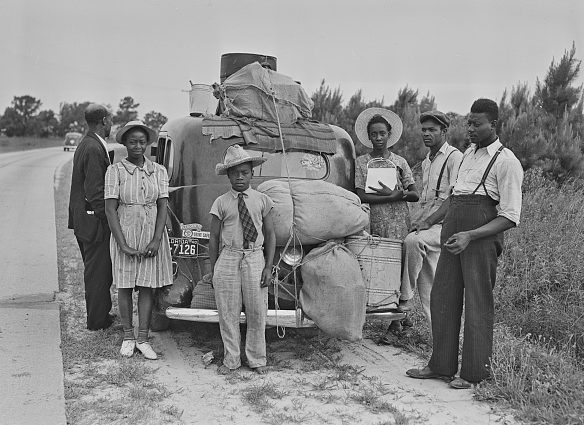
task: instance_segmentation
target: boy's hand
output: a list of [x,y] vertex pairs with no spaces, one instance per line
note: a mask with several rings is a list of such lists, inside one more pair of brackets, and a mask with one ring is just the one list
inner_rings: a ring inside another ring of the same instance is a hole
[[263,288],[263,287],[267,287],[270,283],[272,279],[271,267],[267,267],[263,269],[262,273],[262,277],[260,286]]

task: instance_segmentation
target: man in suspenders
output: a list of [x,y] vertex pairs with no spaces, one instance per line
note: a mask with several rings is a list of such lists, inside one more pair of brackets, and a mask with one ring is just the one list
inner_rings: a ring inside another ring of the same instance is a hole
[[450,122],[449,118],[443,113],[439,111],[430,111],[421,114],[420,119],[423,143],[430,149],[426,157],[422,162],[422,188],[419,202],[411,207],[415,210],[411,214],[411,231],[404,240],[404,255],[400,302],[400,307],[405,311],[410,310],[409,300],[413,299],[417,286],[424,314],[431,330],[430,303],[430,293],[440,252],[440,234],[442,227],[442,220],[431,225],[425,220],[436,211],[449,196],[454,185],[462,157],[462,153],[446,141],[446,136]]
[[[412,378],[427,379],[431,378],[448,380],[452,388],[465,389],[489,377],[489,364],[492,353],[494,313],[493,290],[496,280],[497,261],[503,247],[503,232],[518,225],[520,216],[523,172],[520,162],[510,150],[503,147],[496,134],[498,107],[494,101],[487,99],[479,99],[473,103],[468,119],[468,132],[471,144],[464,154],[452,195],[426,220],[429,224],[437,222],[444,217],[441,238],[442,248],[431,293],[431,311],[433,338],[433,351],[429,364],[422,369],[410,369],[405,373]],[[465,308],[464,336],[460,376],[453,379],[458,370],[459,334],[464,301]]]

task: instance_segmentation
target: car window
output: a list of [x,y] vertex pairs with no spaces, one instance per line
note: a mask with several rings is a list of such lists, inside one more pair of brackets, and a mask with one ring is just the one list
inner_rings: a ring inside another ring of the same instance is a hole
[[254,169],[254,175],[264,177],[285,177],[288,175],[287,170],[289,170],[290,176],[294,178],[315,179],[322,179],[326,177],[327,173],[327,162],[322,154],[313,152],[301,151],[289,151],[285,154],[282,152],[268,152],[251,149],[245,149],[252,156],[262,156],[268,160]]

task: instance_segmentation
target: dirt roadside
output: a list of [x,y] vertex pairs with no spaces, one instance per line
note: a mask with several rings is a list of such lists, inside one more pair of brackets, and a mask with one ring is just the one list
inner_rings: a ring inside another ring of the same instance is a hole
[[[136,423],[145,424],[284,424],[291,423],[314,424],[515,424],[510,414],[496,412],[487,404],[474,402],[471,391],[450,390],[444,382],[412,380],[404,375],[407,368],[423,365],[425,361],[395,347],[377,346],[369,337],[358,343],[349,343],[328,338],[317,330],[287,330],[284,338],[279,337],[275,329],[267,330],[269,373],[262,377],[244,368],[226,377],[216,374],[216,367],[221,355],[222,347],[217,325],[174,322],[171,331],[152,333],[153,346],[161,355],[158,361],[150,362],[137,355],[128,360],[120,358],[118,353],[122,332],[113,329],[97,332],[84,330],[84,308],[81,259],[71,231],[66,229],[66,215],[70,170],[70,162],[58,172],[55,188],[60,292],[58,298],[62,306],[62,340],[68,424]],[[205,368],[201,357],[212,350],[216,361]],[[367,323],[367,336],[375,337],[379,325]]]

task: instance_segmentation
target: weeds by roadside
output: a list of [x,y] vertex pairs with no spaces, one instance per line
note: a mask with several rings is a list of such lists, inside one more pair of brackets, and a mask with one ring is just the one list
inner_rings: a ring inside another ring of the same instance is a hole
[[517,338],[508,327],[501,326],[496,329],[494,350],[492,362],[492,379],[477,387],[476,395],[479,400],[486,400],[506,403],[518,411],[518,416],[526,422],[540,424],[584,424],[584,372],[571,355],[572,349],[558,349],[555,344],[549,344],[540,337],[536,338],[528,334],[521,338]]
[[493,379],[480,386],[476,393],[479,399],[502,403],[519,411],[516,416],[533,423],[550,424],[584,424],[584,253],[582,249],[584,242],[584,180],[570,181],[558,187],[556,183],[545,180],[537,170],[530,170],[525,177],[521,226],[506,233],[505,248],[498,270],[498,280],[495,290],[497,327],[495,331],[492,370]]

